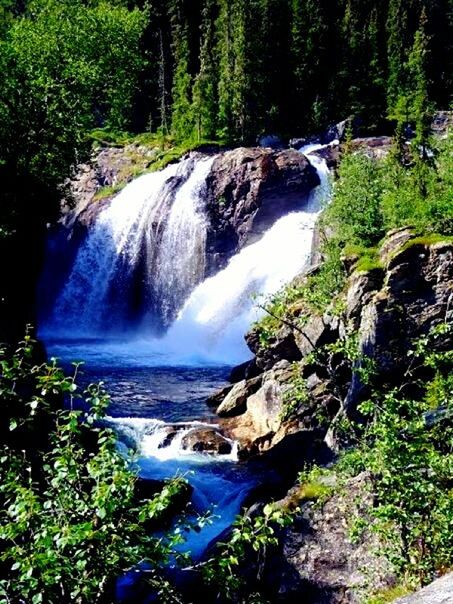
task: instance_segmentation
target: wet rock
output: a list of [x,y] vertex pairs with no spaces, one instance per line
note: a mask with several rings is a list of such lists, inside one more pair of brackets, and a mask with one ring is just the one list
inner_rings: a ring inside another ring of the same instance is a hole
[[183,438],[181,444],[183,449],[192,451],[212,454],[227,455],[231,453],[232,449],[232,443],[213,428],[201,427],[190,430]]
[[229,384],[224,387],[217,390],[207,398],[206,402],[209,407],[218,407],[223,401],[228,394],[233,388],[233,384]]
[[[180,487],[177,492],[173,494],[167,507],[159,514],[146,522],[147,530],[159,530],[165,527],[179,514],[187,507],[192,497],[193,491],[193,487],[187,482],[181,482]],[[135,481],[134,492],[134,496],[137,502],[143,502],[152,499],[158,495],[166,485],[167,481],[161,480],[147,479],[140,477]]]
[[261,384],[262,380],[261,375],[250,380],[243,380],[234,385],[217,409],[216,413],[221,417],[229,417],[242,414],[246,411],[246,407],[247,399],[257,391]]
[[291,211],[301,208],[304,198],[320,182],[316,171],[302,154],[294,150],[274,151],[270,149],[241,147],[222,154],[215,160],[207,180],[207,214],[210,225],[207,242],[207,275],[225,266],[229,258],[246,245],[258,240],[262,235],[277,219]]

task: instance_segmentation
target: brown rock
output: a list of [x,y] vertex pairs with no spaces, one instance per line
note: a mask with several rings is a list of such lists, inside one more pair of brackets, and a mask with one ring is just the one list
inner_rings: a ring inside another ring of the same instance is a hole
[[239,415],[246,411],[246,407],[247,399],[257,391],[261,384],[262,380],[261,375],[250,380],[244,380],[234,385],[218,408],[216,412],[220,417],[229,417]]
[[209,396],[206,402],[209,407],[218,407],[233,388],[233,384],[229,384],[224,387],[220,389],[215,391],[214,393]]
[[211,172],[207,180],[207,211],[211,227],[208,233],[207,249],[208,253],[208,266],[207,273],[211,274],[217,269],[224,266],[230,257],[244,246],[259,239],[266,230],[280,217],[289,212],[302,207],[304,199],[312,189],[320,183],[316,171],[302,154],[294,150],[275,151],[267,148],[246,148],[242,147],[221,154],[214,162]]
[[183,438],[181,444],[183,449],[198,452],[223,455],[228,455],[232,450],[232,443],[213,428],[202,427],[198,428],[194,428],[187,433]]

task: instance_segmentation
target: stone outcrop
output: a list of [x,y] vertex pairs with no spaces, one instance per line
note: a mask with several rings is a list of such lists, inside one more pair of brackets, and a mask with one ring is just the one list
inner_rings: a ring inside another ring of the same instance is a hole
[[223,153],[216,158],[207,181],[207,213],[211,227],[208,231],[207,249],[208,275],[218,268],[223,267],[231,256],[246,245],[258,240],[267,229],[281,216],[296,209],[300,209],[306,196],[320,182],[316,171],[302,154],[292,149],[277,151],[267,148],[246,148],[242,147]]
[[[264,346],[255,327],[245,338],[255,357],[251,364],[255,371],[261,371],[260,377],[241,381],[232,388],[219,406],[224,430],[241,444],[243,456],[267,453],[277,447],[281,450],[296,438],[304,438],[309,451],[321,438],[334,450],[338,445],[335,432],[338,419],[345,415],[354,420],[360,420],[357,410],[359,403],[367,397],[367,388],[361,381],[361,358],[372,359],[375,366],[376,380],[390,386],[398,382],[408,363],[408,353],[415,339],[426,334],[435,326],[453,320],[453,241],[433,238],[416,238],[411,229],[398,229],[388,234],[379,250],[380,265],[367,272],[354,270],[355,261],[348,262],[350,275],[344,294],[344,311],[341,316],[332,316],[328,311],[322,316],[312,315],[301,327],[297,322],[297,307],[293,321],[283,324]],[[340,344],[351,330],[357,333],[360,360],[351,363],[340,350],[326,359],[317,361],[312,354],[327,345]],[[437,345],[443,349],[452,348],[451,336],[446,334],[437,339]],[[300,382],[294,391],[294,380]],[[301,391],[300,380],[304,383]]]
[[341,489],[335,488],[321,504],[316,499],[305,501],[298,499],[304,493],[300,486],[295,486],[281,503],[285,506],[301,506],[293,525],[287,530],[282,540],[283,546],[283,559],[293,572],[284,574],[284,590],[289,602],[291,594],[305,594],[307,603],[319,603],[340,604],[349,603],[360,604],[365,601],[364,593],[387,588],[395,582],[390,566],[383,556],[379,556],[379,542],[376,534],[369,530],[364,531],[358,539],[352,541],[350,534],[354,519],[359,514],[363,515],[372,503],[373,496],[369,477],[365,472],[348,481]]
[[99,212],[111,199],[111,195],[98,202],[95,201],[96,195],[105,187],[113,187],[129,182],[139,173],[145,170],[156,157],[159,152],[158,148],[151,148],[143,145],[132,144],[122,147],[103,147],[94,152],[90,161],[79,165],[73,178],[66,183],[67,194],[63,202],[64,222],[69,228],[79,219],[87,226],[93,223]]

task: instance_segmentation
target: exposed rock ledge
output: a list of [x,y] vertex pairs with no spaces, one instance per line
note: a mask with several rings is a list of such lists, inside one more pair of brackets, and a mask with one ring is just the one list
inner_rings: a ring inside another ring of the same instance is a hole
[[[309,355],[314,349],[341,339],[351,329],[357,332],[359,349],[362,355],[374,360],[377,371],[377,379],[390,385],[397,382],[408,361],[407,353],[414,339],[428,333],[431,328],[442,322],[452,320],[453,242],[447,240],[430,243],[429,239],[417,239],[409,229],[401,229],[389,233],[380,250],[381,267],[367,272],[351,271],[344,298],[346,310],[342,316],[312,316],[302,330],[283,326],[266,347],[261,346],[257,334],[252,330],[245,339],[255,356],[251,366],[261,375],[241,382],[228,392],[213,398],[219,406],[224,431],[240,442],[243,456],[266,453],[274,449],[283,449],[297,438],[320,447],[323,440],[330,448],[337,448],[334,419],[340,413],[357,420],[357,407],[367,394],[358,374],[339,354],[328,369],[312,360]],[[287,404],[299,395],[291,389],[298,379],[305,383],[305,393],[296,404],[290,419],[285,419]],[[445,349],[452,346],[451,336],[447,334],[437,339],[437,345]]]

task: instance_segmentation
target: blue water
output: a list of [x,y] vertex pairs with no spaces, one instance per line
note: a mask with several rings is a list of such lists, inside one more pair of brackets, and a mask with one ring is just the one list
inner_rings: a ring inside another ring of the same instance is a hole
[[[169,423],[199,421],[215,424],[218,419],[214,411],[205,404],[207,397],[227,382],[231,367],[223,365],[209,365],[195,362],[191,365],[182,365],[171,359],[168,365],[163,355],[151,354],[146,347],[125,341],[81,340],[47,340],[46,345],[49,356],[58,358],[62,365],[69,368],[73,362],[84,361],[78,370],[80,385],[102,381],[112,398],[108,416],[127,421],[142,418],[148,420],[162,420]],[[212,522],[199,532],[188,533],[186,545],[182,549],[190,552],[194,559],[200,558],[208,545],[232,523],[239,512],[243,499],[260,478],[244,462],[236,462],[227,456],[214,456],[206,454],[180,455],[164,459],[142,453],[138,461],[139,473],[143,478],[164,479],[183,474],[194,488],[191,506],[195,514],[213,513]]]

